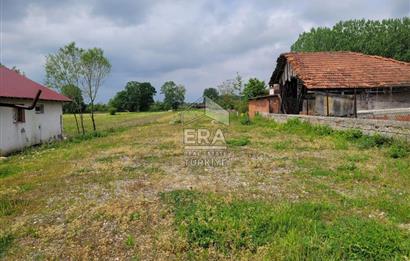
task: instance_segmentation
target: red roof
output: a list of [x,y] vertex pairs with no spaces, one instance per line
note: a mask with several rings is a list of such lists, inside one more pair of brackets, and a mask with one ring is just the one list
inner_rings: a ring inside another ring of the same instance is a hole
[[18,73],[3,66],[0,66],[0,97],[7,98],[33,99],[34,99],[39,89],[42,91],[40,98],[40,100],[56,101],[67,102],[71,101],[69,98],[54,91],[23,76]]
[[403,62],[378,56],[368,55],[352,52],[291,52],[282,54],[278,59],[276,68],[272,76],[270,83],[277,83],[282,72],[283,72],[286,62],[288,62],[298,77],[308,89],[333,88],[364,88],[387,87],[410,87],[410,63]]

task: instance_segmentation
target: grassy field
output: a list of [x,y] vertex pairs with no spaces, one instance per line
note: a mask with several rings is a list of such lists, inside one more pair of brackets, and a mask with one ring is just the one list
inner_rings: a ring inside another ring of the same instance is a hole
[[[406,260],[410,259],[410,159],[408,145],[376,136],[364,136],[358,131],[337,132],[325,127],[316,127],[294,120],[284,124],[258,119],[244,125],[240,120],[233,117],[230,126],[222,126],[228,146],[229,160],[227,166],[187,166],[182,141],[183,127],[175,122],[176,114],[167,113],[128,113],[112,116],[101,114],[97,116],[97,127],[101,133],[85,138],[72,138],[58,144],[41,146],[7,158],[0,163],[0,255],[6,259],[92,259],[97,257],[141,260],[190,259],[216,259],[337,260],[341,259]],[[72,115],[65,116],[65,132],[74,137],[76,132]],[[216,124],[203,119],[193,126],[216,128]]]

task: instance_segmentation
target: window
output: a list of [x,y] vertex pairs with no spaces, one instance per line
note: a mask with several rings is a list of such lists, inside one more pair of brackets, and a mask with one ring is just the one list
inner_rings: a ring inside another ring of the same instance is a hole
[[36,105],[35,110],[36,114],[43,114],[44,112],[44,104],[38,104],[40,105]]
[[21,108],[15,108],[14,115],[14,122],[16,123],[21,122],[25,122],[25,110]]

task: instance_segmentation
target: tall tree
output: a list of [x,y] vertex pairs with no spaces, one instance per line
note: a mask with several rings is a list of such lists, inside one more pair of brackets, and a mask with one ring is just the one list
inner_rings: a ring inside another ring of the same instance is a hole
[[305,51],[309,52],[316,51],[351,51],[365,53],[363,54],[377,55],[404,61],[410,62],[410,18],[406,17],[401,19],[386,19],[381,21],[373,20],[352,20],[339,22],[331,28],[324,27],[312,28],[309,32],[305,32],[301,34],[296,42],[291,47],[291,51]]
[[212,88],[206,88],[203,93],[203,96],[205,96],[213,100],[213,101],[217,101],[219,97],[219,94],[217,89],[210,87]]
[[148,82],[141,83],[135,81],[131,81],[126,84],[125,90],[118,92],[114,98],[110,100],[110,105],[115,108],[119,111],[148,111],[150,107],[154,102],[153,98],[156,93],[155,88]]
[[168,109],[173,108],[171,109],[176,109],[181,106],[184,102],[185,98],[185,93],[186,91],[184,86],[182,85],[177,85],[172,81],[167,81],[169,82],[165,82],[161,88],[161,93],[165,96],[164,100],[164,104]]
[[[82,54],[83,54],[84,50],[76,46],[75,42],[72,42],[61,48],[54,54],[50,54],[46,56],[46,62],[45,66],[46,76],[46,84],[48,87],[56,89],[61,92],[64,86],[74,86],[78,87],[80,84],[80,80],[82,76],[80,63]],[[80,106],[78,112],[80,115],[80,121],[82,132],[85,135],[85,130],[83,120],[83,113],[82,106]],[[78,124],[78,121],[75,122]],[[81,98],[82,100],[82,93]]]
[[80,66],[81,70],[81,81],[82,90],[90,104],[90,108],[91,118],[93,126],[93,130],[96,131],[96,126],[94,114],[94,104],[99,90],[104,80],[109,74],[111,69],[111,65],[107,58],[105,57],[102,49],[98,48],[89,49],[82,53],[81,58]]
[[258,78],[251,78],[245,85],[243,92],[243,98],[246,100],[250,98],[256,97],[258,96],[265,95],[267,92],[267,88],[265,82],[257,79]]

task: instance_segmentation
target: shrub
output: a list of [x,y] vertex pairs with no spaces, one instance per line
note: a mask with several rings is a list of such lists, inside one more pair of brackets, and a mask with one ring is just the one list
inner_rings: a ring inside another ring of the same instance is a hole
[[110,107],[109,110],[109,114],[111,115],[115,115],[117,111],[117,109],[113,107]]
[[363,135],[362,131],[357,129],[352,129],[348,130],[339,132],[341,135],[342,136],[348,140],[353,141],[355,141],[361,138]]
[[407,156],[408,154],[408,148],[406,145],[402,144],[398,143],[400,144],[394,144],[390,147],[389,152],[390,157],[393,158],[402,158]]
[[245,113],[245,114],[241,116],[240,121],[241,124],[244,125],[250,125],[251,123],[250,119],[247,113]]

